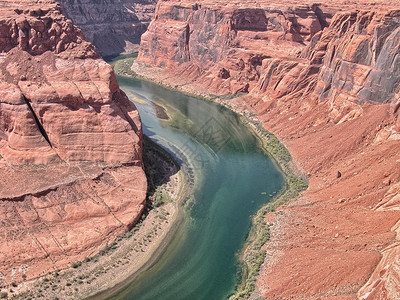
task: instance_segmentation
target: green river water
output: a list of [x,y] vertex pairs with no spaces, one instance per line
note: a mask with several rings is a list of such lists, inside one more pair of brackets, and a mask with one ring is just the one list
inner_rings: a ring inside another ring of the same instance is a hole
[[[193,195],[182,204],[182,220],[174,237],[154,264],[131,282],[116,292],[108,299],[161,300],[175,300],[226,299],[233,293],[240,276],[240,263],[238,257],[250,230],[252,216],[280,190],[284,183],[284,177],[271,160],[260,148],[256,137],[239,121],[239,117],[229,110],[216,104],[169,90],[152,83],[129,78],[119,77],[118,81],[121,87],[135,103],[141,115],[145,134],[175,156],[186,168],[191,176]],[[165,108],[170,120],[163,120],[163,113],[156,114],[156,106],[160,112],[160,106]]]

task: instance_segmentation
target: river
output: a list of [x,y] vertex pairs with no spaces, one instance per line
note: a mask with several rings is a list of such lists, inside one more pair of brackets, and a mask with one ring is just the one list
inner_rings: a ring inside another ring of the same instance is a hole
[[193,195],[181,204],[182,220],[176,234],[156,262],[148,269],[116,293],[109,299],[162,300],[175,300],[226,299],[233,293],[240,276],[240,264],[238,255],[243,247],[250,229],[252,216],[280,190],[284,183],[284,177],[271,160],[259,147],[257,138],[240,122],[238,115],[223,107],[214,103],[185,95],[149,82],[122,77],[118,77],[119,85],[135,103],[142,118],[144,134],[173,154],[186,168],[191,176]]

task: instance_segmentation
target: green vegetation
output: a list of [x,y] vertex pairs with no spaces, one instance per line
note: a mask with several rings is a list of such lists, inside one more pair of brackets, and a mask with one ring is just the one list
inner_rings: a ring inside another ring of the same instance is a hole
[[266,137],[267,141],[263,144],[264,148],[279,164],[284,165],[288,164],[291,160],[292,159],[290,154],[286,147],[283,146],[280,142],[276,136],[267,131],[260,125],[257,129],[262,132],[265,139]]
[[235,94],[228,94],[222,95],[210,94],[207,98],[206,96],[206,100],[214,100],[218,98],[224,100],[230,100],[235,98],[240,97],[247,94],[248,93],[237,93]]
[[155,191],[154,198],[153,207],[158,207],[166,203],[171,201],[171,200],[168,194],[164,192],[163,191],[161,187],[159,187],[161,186],[157,187]]
[[72,268],[77,268],[81,266],[82,264],[82,262],[80,261],[75,261],[77,262],[73,262],[71,265]]
[[0,299],[7,299],[8,297],[8,293],[6,292],[1,292],[0,295]]
[[118,60],[117,62],[113,63],[112,64],[114,68],[114,72],[119,76],[132,77],[136,78],[137,76],[137,74],[132,70],[131,69],[133,62],[136,57],[129,57],[131,58],[126,58],[122,60]]
[[116,249],[117,249],[118,245],[116,241],[114,241],[110,244],[106,244],[106,246],[101,250],[100,250],[99,254],[100,256],[104,256],[111,252],[112,251]]
[[242,266],[241,281],[236,290],[236,293],[230,297],[230,300],[244,299],[248,299],[254,290],[256,281],[260,268],[264,261],[266,252],[261,249],[264,244],[270,240],[270,228],[271,224],[266,223],[264,219],[266,214],[274,211],[280,206],[284,204],[290,199],[297,197],[299,193],[308,187],[306,179],[297,175],[291,163],[292,159],[290,153],[282,143],[272,134],[263,128],[260,123],[253,124],[256,129],[256,134],[260,139],[261,147],[279,164],[286,179],[286,184],[280,193],[270,202],[260,209],[254,217],[251,231],[248,240],[245,245],[242,260]]

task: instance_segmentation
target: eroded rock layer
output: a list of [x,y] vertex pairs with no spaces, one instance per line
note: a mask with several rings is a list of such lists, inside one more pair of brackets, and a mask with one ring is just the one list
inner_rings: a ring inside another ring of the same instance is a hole
[[116,55],[128,51],[137,51],[140,41],[140,37],[146,30],[154,13],[155,7],[157,0],[144,0],[104,1],[84,0],[86,1],[64,0],[58,0],[65,14],[73,21],[75,25],[82,29],[88,40],[96,46],[99,53],[104,56],[111,55]]
[[399,50],[400,10],[398,2],[366,1],[359,3],[339,1],[315,5],[306,1],[257,1],[253,3],[238,1],[226,4],[215,1],[159,1],[155,18],[143,37],[138,62],[134,64],[133,69],[160,82],[201,94],[205,90],[215,94],[244,93],[242,97],[221,102],[249,116],[254,114],[264,127],[276,134],[289,149],[296,163],[309,179],[309,189],[278,212],[266,216],[266,221],[271,224],[271,239],[263,248],[268,255],[261,269],[253,297],[261,296],[268,299],[319,298],[346,299],[400,299],[398,223],[400,218],[398,199],[398,185],[400,178],[400,130],[399,105],[400,75],[398,57]]
[[111,67],[99,58],[93,45],[86,41],[81,31],[71,21],[61,14],[59,6],[53,2],[37,4],[33,1],[5,2],[0,8],[0,229],[0,284],[20,279],[24,273],[29,278],[62,267],[96,253],[110,241],[129,228],[138,220],[144,207],[147,185],[142,166],[142,135],[140,118],[136,109],[119,87]]

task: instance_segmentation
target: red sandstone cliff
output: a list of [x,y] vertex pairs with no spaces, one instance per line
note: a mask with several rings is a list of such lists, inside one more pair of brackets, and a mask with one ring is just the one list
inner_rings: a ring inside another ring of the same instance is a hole
[[82,33],[71,21],[61,14],[59,6],[51,1],[37,5],[32,1],[3,2],[0,8],[0,226],[0,284],[20,279],[23,273],[29,278],[50,271],[67,266],[72,262],[94,254],[137,221],[144,207],[147,185],[142,166],[142,135],[140,118],[135,107],[119,88],[111,67],[98,57],[94,47],[87,41]]
[[157,0],[141,0],[107,1],[103,0],[99,1],[89,0],[82,1],[68,0],[58,0],[66,16],[72,20],[76,26],[82,30],[89,41],[95,45],[99,53],[104,56],[111,55],[116,55],[126,51],[137,51],[140,41],[140,37],[146,30],[154,13],[155,7]]
[[[211,93],[222,94],[236,93],[240,91],[247,91],[252,88],[259,78],[260,68],[263,59],[270,56],[279,57],[283,55],[294,55],[302,49],[301,45],[310,39],[317,32],[321,29],[318,6],[285,7],[279,10],[275,7],[267,8],[260,8],[249,5],[238,6],[228,5],[224,7],[211,5],[206,3],[196,3],[189,1],[179,3],[160,1],[156,9],[155,21],[151,23],[147,32],[143,35],[139,55],[139,61],[160,67],[177,68],[176,74],[185,73],[181,77],[187,79],[182,84],[198,82],[200,86],[206,84]],[[320,17],[326,20],[326,15]]]
[[400,74],[398,58],[399,50],[400,11],[396,2],[366,1],[356,4],[343,1],[329,2],[319,6],[305,1],[288,2],[284,1],[257,1],[253,3],[238,1],[227,4],[217,1],[160,1],[156,9],[156,15],[147,32],[143,35],[139,57],[134,69],[165,83],[193,92],[209,91],[216,94],[243,92],[249,94],[233,100],[226,100],[225,104],[239,110],[253,112],[265,127],[277,135],[289,149],[296,163],[309,178],[309,188],[297,199],[292,201],[278,213],[266,216],[267,222],[271,223],[271,241],[264,245],[267,256],[258,279],[254,296],[260,295],[268,299],[318,298],[351,299],[400,299],[399,279],[399,241],[397,236],[400,216],[398,199],[400,174],[400,129],[399,106]]

